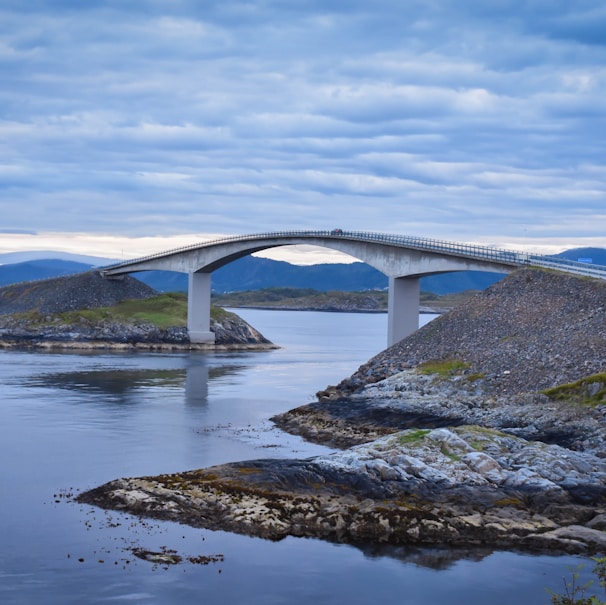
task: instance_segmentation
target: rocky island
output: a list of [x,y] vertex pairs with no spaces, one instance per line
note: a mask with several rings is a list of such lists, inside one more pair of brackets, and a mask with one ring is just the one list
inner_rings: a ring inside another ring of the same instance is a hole
[[275,346],[261,334],[237,315],[216,307],[211,309],[211,329],[215,334],[215,344],[190,344],[186,326],[186,297],[182,294],[161,294],[140,281],[129,276],[118,279],[106,280],[96,270],[80,274],[12,285],[0,288],[0,347],[29,347],[51,349],[183,349],[234,348],[266,348]]
[[79,495],[78,501],[212,529],[224,529],[278,540],[287,535],[320,537],[332,541],[367,544],[476,546],[590,554],[606,551],[606,287],[604,282],[531,269],[516,272],[375,357],[338,385],[319,391],[317,401],[273,418],[283,429],[335,447],[335,453],[304,460],[261,459],[160,476],[119,479]]

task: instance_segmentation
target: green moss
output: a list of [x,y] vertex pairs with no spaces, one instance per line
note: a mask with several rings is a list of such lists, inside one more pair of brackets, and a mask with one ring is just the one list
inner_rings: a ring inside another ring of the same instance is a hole
[[161,328],[165,328],[171,326],[181,326],[186,325],[187,317],[187,296],[183,293],[167,293],[152,298],[141,300],[127,300],[120,303],[112,308],[113,313],[120,318],[133,320],[146,321]]
[[407,431],[398,437],[398,443],[401,445],[407,445],[419,443],[430,433],[430,430],[424,429],[414,429]]
[[179,293],[166,293],[152,298],[125,300],[111,307],[104,307],[65,312],[56,316],[60,321],[69,324],[89,323],[93,324],[105,321],[131,321],[148,322],[160,328],[165,328],[171,326],[186,326],[187,310],[187,298],[185,294]]
[[576,382],[563,384],[552,388],[540,391],[552,400],[575,404],[594,406],[606,403],[606,373],[599,373],[582,378]]
[[461,460],[461,456],[455,453],[448,448],[444,445],[441,448],[441,452],[442,454],[453,462],[457,462]]
[[451,359],[437,360],[431,360],[421,364],[416,368],[423,374],[433,374],[444,378],[455,375],[459,375],[469,368],[470,364],[461,360],[450,358]]

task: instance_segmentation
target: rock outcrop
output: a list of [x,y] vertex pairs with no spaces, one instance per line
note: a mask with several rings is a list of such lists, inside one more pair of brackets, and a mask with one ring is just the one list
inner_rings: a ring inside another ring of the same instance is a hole
[[78,500],[142,515],[171,520],[211,529],[225,529],[276,540],[288,535],[321,537],[328,540],[352,543],[372,542],[415,545],[446,544],[453,546],[486,545],[579,553],[602,552],[606,547],[606,461],[593,456],[572,453],[558,446],[534,443],[478,427],[463,426],[456,429],[410,430],[338,453],[309,460],[259,460],[170,475],[118,480],[79,496]]
[[[606,320],[606,283],[536,270],[523,270],[507,278],[369,361],[342,383],[319,393],[319,401],[275,417],[276,424],[305,438],[350,449],[306,460],[257,460],[172,475],[118,480],[79,496],[85,502],[205,527],[225,529],[276,539],[286,535],[311,536],[351,543],[387,542],[392,544],[477,546],[591,554],[606,551]],[[555,387],[564,397],[541,391]]]

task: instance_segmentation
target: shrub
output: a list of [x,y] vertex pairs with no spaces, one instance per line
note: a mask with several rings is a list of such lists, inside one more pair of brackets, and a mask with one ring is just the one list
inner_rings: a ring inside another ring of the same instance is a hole
[[[564,579],[564,594],[557,594],[550,590],[551,598],[552,605],[606,605],[606,601],[601,600],[595,595],[589,596],[585,596],[587,591],[593,584],[593,580],[590,580],[584,584],[578,584],[579,574],[578,567],[577,570],[573,571],[570,580]],[[606,595],[606,557],[596,557],[593,559],[596,563],[593,572]]]

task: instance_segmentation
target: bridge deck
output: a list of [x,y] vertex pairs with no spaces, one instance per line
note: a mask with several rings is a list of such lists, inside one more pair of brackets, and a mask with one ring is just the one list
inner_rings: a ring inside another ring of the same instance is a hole
[[411,236],[370,232],[334,230],[286,231],[278,231],[247,235],[238,235],[185,246],[106,266],[100,269],[105,274],[110,275],[115,272],[121,272],[136,265],[201,249],[214,247],[237,242],[252,242],[266,240],[311,239],[309,240],[326,239],[347,240],[355,242],[368,242],[406,249],[430,252],[474,260],[493,262],[514,268],[528,266],[553,269],[575,274],[602,279],[606,279],[606,267],[552,256],[535,255],[524,252],[501,249],[492,247]]

